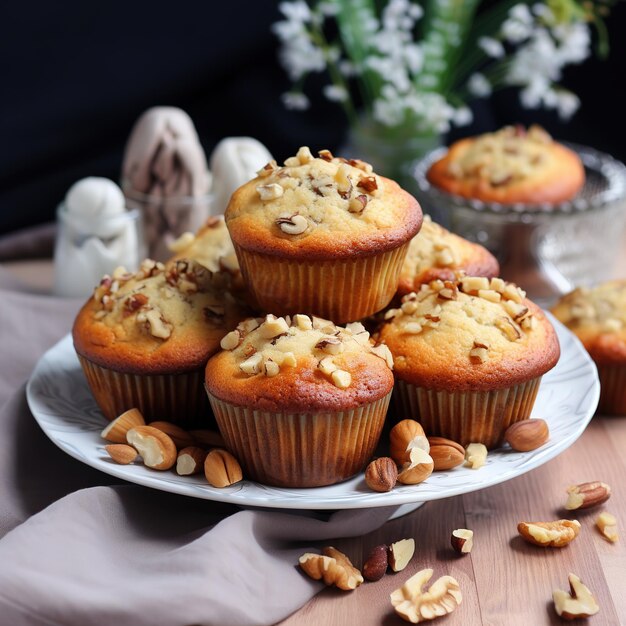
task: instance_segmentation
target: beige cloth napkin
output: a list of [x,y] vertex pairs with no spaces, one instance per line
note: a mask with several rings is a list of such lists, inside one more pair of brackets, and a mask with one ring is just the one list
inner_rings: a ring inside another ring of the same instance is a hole
[[251,625],[276,623],[306,603],[323,586],[303,576],[295,565],[300,554],[339,537],[362,535],[384,524],[394,508],[343,511],[328,515],[248,509],[180,496],[122,483],[63,454],[41,431],[28,410],[23,385],[39,357],[68,331],[80,302],[22,293],[2,286],[10,283],[0,270],[0,511],[0,623],[15,626],[43,625],[86,626],[108,624],[127,626]]

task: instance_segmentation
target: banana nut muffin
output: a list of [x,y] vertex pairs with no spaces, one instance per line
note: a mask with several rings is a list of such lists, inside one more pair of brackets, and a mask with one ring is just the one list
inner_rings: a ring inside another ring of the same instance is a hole
[[460,140],[454,143],[443,158],[433,164],[427,175],[431,183],[444,191],[464,197],[488,202],[533,204],[546,203],[556,204],[572,199],[583,186],[585,177],[584,168],[580,159],[574,152],[554,141],[546,131],[537,126],[531,126],[527,131],[521,126],[508,126],[498,131]]
[[465,445],[471,442],[481,442],[490,448],[501,443],[506,428],[512,423],[529,417],[538,389],[541,376],[555,365],[560,354],[557,336],[551,324],[539,307],[525,298],[524,292],[513,284],[499,278],[463,277],[453,281],[435,280],[403,298],[401,307],[387,312],[387,320],[380,332],[380,339],[387,344],[394,358],[397,401],[402,415],[409,415],[420,421],[428,434],[444,436]]
[[374,346],[365,328],[357,322],[340,327],[325,319],[297,314],[284,317],[251,318],[241,323],[221,341],[224,350],[210,359],[206,368],[206,389],[222,435],[245,469],[246,475],[262,483],[280,486],[305,487],[329,485],[346,479],[363,469],[373,453],[381,433],[393,386],[392,359],[385,345]]
[[603,283],[592,288],[579,288],[564,296],[552,309],[553,314],[579,338],[597,366],[601,386],[598,412],[610,415],[626,415],[626,280],[614,280]]
[[481,245],[469,241],[449,231],[433,221],[429,216],[425,214],[421,230],[411,241],[401,272],[398,290],[398,295],[404,295],[418,289],[420,285],[435,279],[454,280],[458,271],[463,271],[468,275],[494,277],[499,274],[499,264],[493,255]]
[[397,288],[399,274],[410,240],[420,229],[422,214],[417,201],[394,182],[373,173],[370,165],[362,161],[336,158],[327,150],[320,151],[316,159],[307,147],[301,147],[295,157],[288,158],[282,168],[272,161],[259,171],[258,176],[238,189],[231,198],[225,216],[245,281],[262,309],[280,314],[309,313],[331,318],[336,322],[353,321],[374,313],[388,304]]
[[213,273],[192,260],[181,259],[165,265],[146,259],[135,275],[119,268],[110,276],[105,276],[78,314],[72,331],[75,348],[91,389],[105,417],[113,419],[127,409],[137,407],[149,420],[188,421],[207,420],[208,409],[203,388],[203,371],[208,358],[218,350],[221,338],[248,314],[225,289],[225,276]]

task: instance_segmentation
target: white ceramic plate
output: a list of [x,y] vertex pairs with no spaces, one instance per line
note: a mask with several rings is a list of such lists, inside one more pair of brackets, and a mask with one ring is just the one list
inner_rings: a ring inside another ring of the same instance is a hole
[[328,487],[307,489],[275,488],[248,481],[223,489],[212,488],[200,477],[182,477],[173,472],[161,472],[148,469],[139,463],[126,466],[116,464],[109,458],[99,434],[106,423],[91,394],[75,354],[70,335],[66,336],[40,359],[27,386],[27,400],[33,414],[43,430],[56,445],[73,457],[97,469],[130,482],[174,493],[246,506],[298,509],[342,509],[397,505],[416,503],[458,495],[491,486],[518,476],[545,463],[566,449],[581,435],[594,412],[599,399],[599,384],[595,366],[578,340],[560,324],[553,320],[561,345],[561,357],[556,367],[543,377],[533,415],[548,420],[551,434],[549,442],[534,452],[518,453],[505,448],[490,452],[486,466],[478,470],[459,467],[449,471],[433,473],[424,483],[413,486],[398,486],[388,493],[374,493],[367,488],[362,475],[340,484]]

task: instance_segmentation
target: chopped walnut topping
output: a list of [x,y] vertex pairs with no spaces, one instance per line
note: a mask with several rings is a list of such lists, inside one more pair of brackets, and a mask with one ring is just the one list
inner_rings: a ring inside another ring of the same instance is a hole
[[267,314],[264,321],[260,326],[260,332],[262,337],[269,339],[276,337],[288,331],[289,326],[284,318],[280,317],[278,318],[271,314]]
[[283,196],[284,192],[283,188],[280,184],[276,183],[268,183],[270,184],[256,186],[256,189],[258,193],[261,200],[266,201],[277,199]]
[[130,295],[125,301],[124,306],[127,312],[132,312],[137,311],[148,303],[148,297],[141,293],[136,293]]
[[495,319],[495,325],[498,329],[502,331],[505,336],[511,341],[515,341],[521,338],[522,334],[518,326],[509,317],[502,316]]
[[277,164],[275,160],[271,160],[271,161],[267,163],[264,167],[257,171],[257,176],[262,178],[271,175],[277,168]]
[[253,354],[239,365],[240,369],[245,373],[251,375],[259,374],[261,365],[263,358],[261,354],[257,352]]
[[296,314],[293,318],[292,322],[298,329],[303,330],[310,330],[313,328],[313,324],[311,318],[306,315],[300,314]]
[[223,350],[232,350],[239,346],[241,342],[242,338],[241,332],[237,329],[226,334],[221,340],[220,345]]
[[330,337],[320,340],[315,346],[315,348],[320,350],[329,354],[336,355],[344,351],[344,346],[341,340],[335,337]]
[[352,378],[350,373],[344,370],[337,369],[331,373],[331,378],[335,386],[341,389],[345,389],[349,387],[352,381]]
[[329,150],[325,149],[319,151],[318,154],[320,158],[328,162],[332,161],[333,157],[334,158],[332,154]]
[[280,372],[280,368],[277,363],[270,359],[266,359],[263,363],[263,372],[267,377],[271,377],[276,376]]
[[296,157],[299,161],[299,163],[303,165],[308,163],[314,159],[314,158],[308,146],[303,146],[299,148]]
[[366,176],[360,179],[358,183],[357,182],[357,187],[361,188],[367,193],[374,193],[378,188],[378,183],[376,177],[372,175],[373,176]]
[[361,194],[354,197],[350,198],[349,202],[348,209],[351,213],[361,214],[365,209],[368,202],[367,195]]
[[338,192],[346,198],[348,197],[353,187],[351,178],[350,178],[349,174],[351,170],[349,166],[343,163],[339,165],[335,178],[337,185]]
[[286,234],[293,235],[298,235],[304,233],[308,227],[308,222],[306,218],[298,214],[295,214],[290,216],[282,216],[276,219],[276,223],[280,230]]
[[435,250],[435,262],[438,266],[445,267],[449,267],[455,265],[455,260],[453,252],[449,247],[445,246]]
[[324,374],[329,376],[339,368],[334,364],[334,363],[331,357],[325,357],[319,361],[318,365],[318,369]]
[[489,279],[482,277],[463,277],[461,280],[461,287],[464,292],[471,295],[477,295],[480,290],[489,290]]
[[146,311],[144,315],[140,314],[136,317],[138,322],[142,321],[147,322],[149,332],[155,337],[163,339],[168,339],[171,335],[173,329],[172,325],[165,321],[162,317],[160,312],[156,309],[152,309],[147,311]]
[[500,293],[496,291],[489,289],[478,289],[478,297],[497,303],[501,301],[502,297]]
[[473,347],[470,351],[470,360],[475,363],[482,363],[486,361],[488,357],[488,352],[489,346],[483,342],[473,341]]

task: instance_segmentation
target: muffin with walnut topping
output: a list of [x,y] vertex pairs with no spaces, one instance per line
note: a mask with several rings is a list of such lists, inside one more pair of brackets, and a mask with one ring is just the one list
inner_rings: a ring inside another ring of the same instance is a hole
[[388,346],[394,358],[397,402],[402,415],[410,415],[420,422],[428,434],[444,436],[465,445],[471,442],[480,442],[491,448],[501,444],[507,426],[530,416],[542,375],[555,365],[560,355],[558,340],[554,329],[539,307],[525,298],[524,292],[514,285],[499,278],[464,277],[454,281],[435,280],[403,298],[400,308],[389,310],[379,336]]
[[373,345],[365,328],[359,322],[340,327],[325,319],[298,314],[291,317],[268,316],[244,321],[221,340],[223,351],[208,360],[205,377],[206,389],[221,433],[249,477],[262,483],[285,487],[311,487],[329,485],[346,479],[362,470],[375,450],[384,422],[393,386],[392,361],[386,345]]
[[509,126],[498,131],[460,140],[454,143],[443,158],[435,162],[428,172],[428,179],[433,185],[447,192],[467,198],[506,204],[521,203],[525,204],[558,203],[572,199],[583,186],[585,177],[583,164],[575,153],[552,139],[546,131],[537,126],[531,126],[527,131],[521,126]]
[[601,387],[598,413],[610,415],[626,415],[626,280],[616,280],[603,283],[592,288],[579,288],[561,298],[552,310],[556,318],[563,323],[579,338],[597,366]]
[[402,267],[398,288],[398,295],[405,295],[417,289],[423,284],[435,279],[453,280],[457,272],[462,271],[472,276],[496,277],[499,272],[499,264],[493,255],[482,246],[459,237],[431,220],[430,216],[425,215],[422,226],[418,234],[411,240],[406,258]]
[[226,221],[246,283],[262,309],[282,314],[309,313],[344,322],[360,319],[384,308],[394,295],[409,242],[421,227],[422,215],[417,201],[394,182],[373,173],[370,165],[361,161],[336,158],[327,150],[319,151],[320,158],[314,158],[309,149],[302,146],[295,157],[288,158],[282,168],[271,162],[258,172],[258,176],[238,189],[233,195],[226,211]]
[[208,358],[219,350],[219,341],[247,314],[225,290],[225,276],[213,273],[192,260],[181,259],[166,264],[145,260],[136,274],[128,273],[122,268],[105,277],[78,314],[72,330],[74,345],[80,362],[94,396],[106,418],[111,420],[129,408],[137,407],[149,421],[162,420],[191,423],[206,420],[208,411],[203,385],[203,371]]

